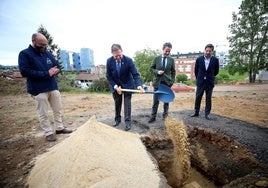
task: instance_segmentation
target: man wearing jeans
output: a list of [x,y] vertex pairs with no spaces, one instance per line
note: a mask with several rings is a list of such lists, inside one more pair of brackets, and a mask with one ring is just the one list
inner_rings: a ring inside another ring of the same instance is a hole
[[55,76],[59,71],[57,62],[51,53],[46,49],[47,45],[47,40],[44,35],[40,33],[36,33],[32,35],[32,44],[26,49],[22,50],[19,54],[18,62],[20,71],[23,76],[27,78],[27,92],[31,94],[35,99],[37,103],[37,108],[38,112],[39,120],[41,127],[44,131],[45,135],[47,141],[56,141],[56,136],[55,138],[54,132],[50,124],[48,113],[49,106],[52,108],[56,134],[67,134],[73,131],[68,129],[63,126],[62,117],[62,109],[61,96],[58,90],[57,82]]

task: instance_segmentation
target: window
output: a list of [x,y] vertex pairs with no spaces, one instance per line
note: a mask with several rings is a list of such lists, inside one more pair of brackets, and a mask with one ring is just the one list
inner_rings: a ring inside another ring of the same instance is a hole
[[185,71],[187,72],[191,72],[191,65],[187,65]]
[[184,69],[182,65],[178,65],[180,66],[178,68],[179,72],[183,72]]

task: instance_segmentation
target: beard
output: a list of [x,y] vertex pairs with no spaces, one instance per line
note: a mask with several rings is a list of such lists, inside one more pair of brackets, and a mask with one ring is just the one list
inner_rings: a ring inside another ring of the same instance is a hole
[[46,47],[42,47],[34,45],[34,47],[38,52],[43,53],[46,51]]

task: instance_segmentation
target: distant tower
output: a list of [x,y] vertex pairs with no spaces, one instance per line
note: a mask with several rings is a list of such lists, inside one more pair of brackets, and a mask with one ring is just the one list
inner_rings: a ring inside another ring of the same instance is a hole
[[72,55],[73,61],[73,68],[76,70],[81,70],[80,56],[79,53],[75,53],[75,51]]
[[220,69],[221,69],[225,68],[228,63],[228,57],[229,55],[228,50],[226,45],[217,45],[215,46],[216,56],[219,60]]
[[90,70],[94,65],[93,54],[93,50],[92,50],[88,48],[81,48],[80,52],[80,56],[81,70]]
[[64,50],[60,50],[60,57],[62,61],[62,64],[64,68],[64,70],[71,70],[70,62],[69,53],[68,51]]

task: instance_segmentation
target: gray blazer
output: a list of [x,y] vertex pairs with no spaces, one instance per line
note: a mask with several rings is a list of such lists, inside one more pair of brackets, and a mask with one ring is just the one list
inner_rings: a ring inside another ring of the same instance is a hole
[[176,71],[175,70],[175,66],[174,59],[168,56],[167,58],[167,62],[165,70],[163,75],[159,75],[156,73],[160,70],[162,70],[162,55],[155,57],[150,67],[150,72],[154,75],[153,82],[153,86],[156,90],[157,89],[159,84],[160,84],[162,77],[163,77],[166,84],[170,87],[172,86],[175,80],[175,75]]

